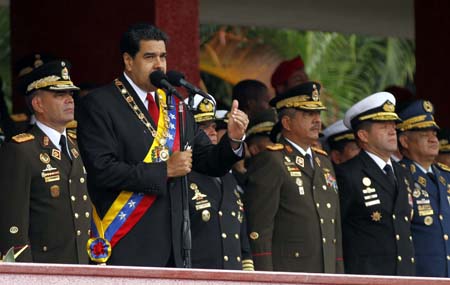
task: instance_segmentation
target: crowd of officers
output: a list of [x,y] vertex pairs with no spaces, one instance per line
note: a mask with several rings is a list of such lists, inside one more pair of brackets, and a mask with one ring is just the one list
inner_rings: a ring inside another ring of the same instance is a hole
[[[192,170],[188,175],[189,206],[192,238],[192,265],[196,268],[419,276],[450,277],[450,144],[450,134],[439,129],[433,117],[433,105],[427,100],[413,100],[399,103],[390,92],[380,92],[370,95],[354,105],[346,112],[343,118],[322,131],[321,112],[327,109],[321,100],[321,85],[308,79],[302,61],[299,57],[279,64],[272,77],[272,85],[276,91],[275,97],[271,97],[266,86],[257,80],[244,80],[233,88],[233,97],[251,120],[246,133],[245,157],[223,176],[213,177]],[[29,72],[20,78],[23,94],[37,121],[27,132],[14,136],[0,147],[0,251],[3,255],[13,246],[17,261],[57,263],[89,263],[88,253],[92,257],[91,251],[101,250],[101,246],[85,247],[91,235],[91,218],[98,215],[92,208],[86,184],[88,178],[78,147],[76,130],[65,127],[74,120],[74,93],[79,89],[70,79],[68,62],[59,60],[31,65]],[[197,124],[215,145],[222,141],[230,118],[228,110],[216,110],[216,101],[197,95],[193,99],[192,114]],[[130,260],[139,252],[129,252]]]

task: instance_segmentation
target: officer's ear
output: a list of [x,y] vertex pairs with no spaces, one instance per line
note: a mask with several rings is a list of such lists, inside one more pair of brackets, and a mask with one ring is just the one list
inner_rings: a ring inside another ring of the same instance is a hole
[[364,143],[368,143],[369,139],[368,136],[369,138],[369,132],[367,130],[363,129],[359,129],[356,133],[356,135],[359,140],[360,141]]
[[129,54],[126,52],[124,53],[123,54],[123,59],[126,72],[127,71],[131,71],[131,69],[133,62],[134,58]]
[[44,108],[41,96],[39,90],[33,95],[33,96],[31,100],[31,104],[32,108],[35,113],[42,113],[44,112]]
[[405,134],[398,134],[398,140],[402,148],[408,149],[409,139],[408,141],[408,136]]
[[291,121],[292,121],[290,117],[291,116],[286,115],[281,118],[281,122],[283,129],[290,131],[291,131]]

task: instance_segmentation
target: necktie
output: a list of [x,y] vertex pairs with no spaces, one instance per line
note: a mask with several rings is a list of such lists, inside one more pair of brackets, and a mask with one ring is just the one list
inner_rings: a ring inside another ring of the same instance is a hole
[[314,172],[313,163],[312,165],[311,155],[307,153],[306,153],[304,157],[305,159],[305,169],[309,170],[311,174],[312,173]]
[[63,155],[65,155],[68,160],[71,160],[71,158],[68,152],[67,145],[66,137],[63,135],[61,135],[60,140],[61,151]]
[[159,115],[159,109],[156,103],[154,98],[151,93],[147,93],[148,107],[148,111],[149,113],[156,125],[158,125]]
[[427,172],[427,176],[431,179],[434,184],[437,185],[436,177],[435,177],[434,173],[430,172]]
[[386,164],[384,168],[383,169],[386,173],[386,175],[389,181],[392,185],[396,185],[396,182],[394,174],[392,168],[389,164]]

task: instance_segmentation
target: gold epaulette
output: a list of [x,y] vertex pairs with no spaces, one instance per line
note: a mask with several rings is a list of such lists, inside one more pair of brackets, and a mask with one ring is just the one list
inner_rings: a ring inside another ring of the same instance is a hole
[[24,113],[19,113],[15,114],[11,114],[10,116],[11,120],[17,123],[22,122],[24,122],[28,120],[28,116]]
[[12,140],[17,143],[21,143],[32,140],[35,138],[32,134],[26,133],[22,133],[12,137]]
[[74,120],[70,121],[70,122],[66,124],[66,128],[72,129],[76,129],[77,127],[77,121],[75,120]]
[[242,261],[242,266],[244,271],[254,271],[254,264],[252,259],[245,259],[243,260]]
[[436,164],[440,167],[439,168],[445,171],[450,172],[450,167],[447,165],[439,162]]
[[277,144],[268,145],[267,144],[266,149],[273,151],[276,151],[284,149],[284,145],[283,144],[275,143]]
[[74,139],[78,139],[77,138],[76,130],[67,130],[67,134],[70,138]]
[[319,148],[313,147],[310,148],[315,152],[323,155],[328,156],[328,153],[325,151]]

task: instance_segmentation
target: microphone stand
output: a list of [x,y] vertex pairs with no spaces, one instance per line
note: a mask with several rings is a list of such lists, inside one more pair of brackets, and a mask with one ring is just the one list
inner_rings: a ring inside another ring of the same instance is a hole
[[[187,175],[183,175],[185,176],[180,177],[181,181],[182,203],[182,239],[183,259],[185,268],[192,268],[192,262],[191,255],[192,245],[190,216],[189,212],[188,179]],[[184,151],[191,147],[187,144],[186,131],[185,121],[184,114],[184,104],[182,96],[176,90],[167,91],[168,96],[165,98],[168,100],[167,104],[168,108],[173,108],[172,101],[171,97],[172,93],[179,99],[178,108],[178,125],[180,138],[180,150]]]

